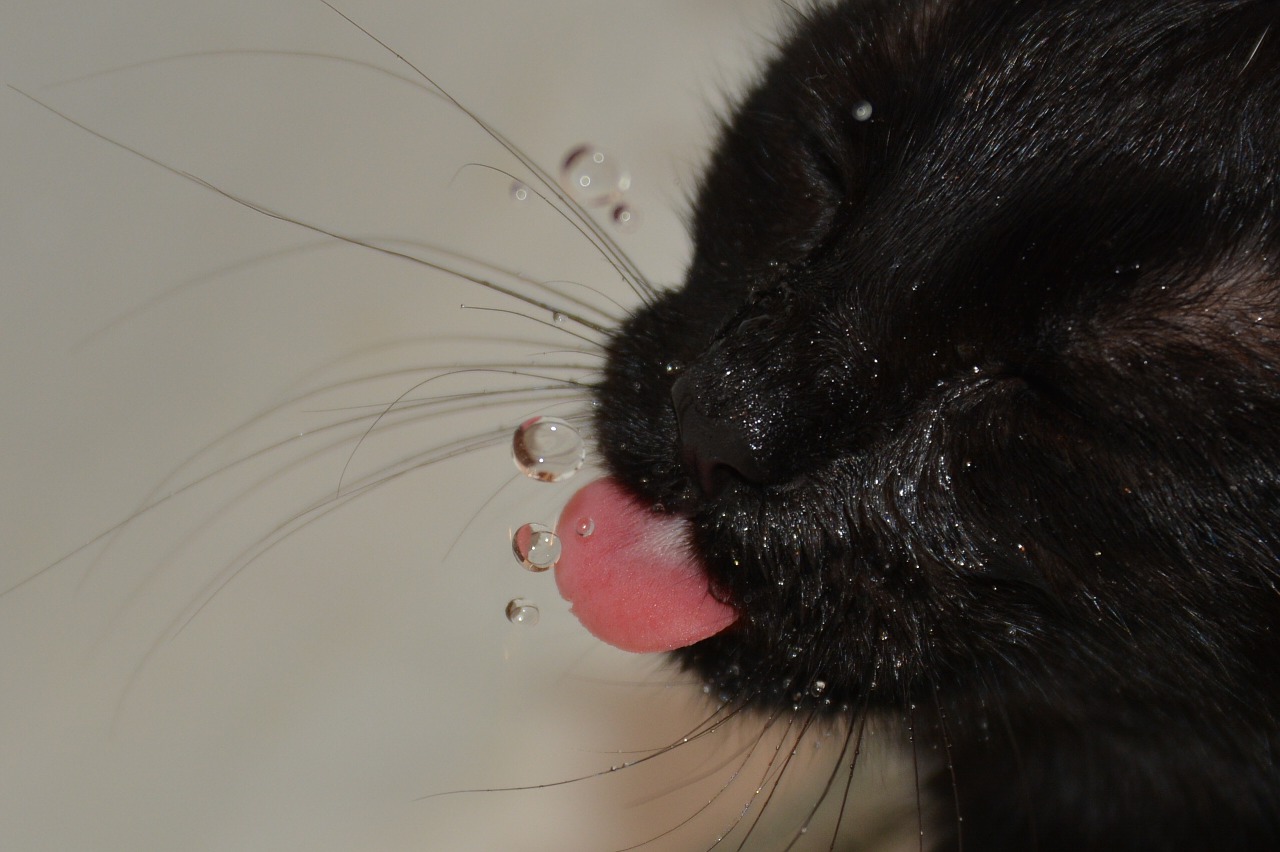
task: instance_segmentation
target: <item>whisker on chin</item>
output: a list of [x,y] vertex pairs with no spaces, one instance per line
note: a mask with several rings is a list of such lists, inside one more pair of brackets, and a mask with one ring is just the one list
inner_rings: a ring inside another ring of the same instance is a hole
[[638,843],[615,850],[613,852],[633,852],[666,837],[673,835],[682,828],[693,823],[696,819],[709,811],[735,785],[763,742],[764,736],[773,725],[777,718],[777,714],[770,714],[759,734],[756,738],[697,776],[686,777],[684,785],[689,785],[721,771],[732,764],[737,758],[741,758],[722,784],[699,806],[680,821],[657,834],[653,835]]
[[[798,747],[815,720],[815,711],[810,710],[801,725],[795,736],[794,742],[780,764],[774,771],[772,764],[781,749],[786,743],[786,732],[780,741],[764,778],[753,794],[752,801],[748,803],[744,811],[750,808],[767,785],[768,791],[756,812],[755,816],[736,849],[741,852],[759,825],[778,790],[783,776],[798,751]],[[800,713],[798,709],[792,711],[792,721]],[[768,778],[770,772],[773,776],[771,783]]]
[[[843,745],[838,755],[831,774],[818,801],[806,819],[805,824],[809,824],[829,793],[842,766],[844,755],[848,754],[851,737],[853,745],[853,751],[848,764],[848,771],[845,777],[838,813],[832,832],[832,839],[828,849],[833,851],[845,818],[858,761],[862,748],[863,739],[867,723],[866,709],[857,714],[857,734],[853,735],[854,725],[850,722]],[[800,840],[798,836],[783,852],[787,852]]]

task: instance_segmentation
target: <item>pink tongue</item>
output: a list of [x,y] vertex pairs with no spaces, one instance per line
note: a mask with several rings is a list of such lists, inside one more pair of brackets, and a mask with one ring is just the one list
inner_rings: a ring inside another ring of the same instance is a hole
[[[620,649],[636,652],[657,652],[683,647],[722,632],[738,618],[734,609],[710,596],[707,577],[688,547],[688,521],[652,511],[611,478],[602,478],[582,488],[562,511],[557,530],[563,548],[555,572],[557,587],[583,625],[597,638]],[[579,533],[589,527],[589,536]]]

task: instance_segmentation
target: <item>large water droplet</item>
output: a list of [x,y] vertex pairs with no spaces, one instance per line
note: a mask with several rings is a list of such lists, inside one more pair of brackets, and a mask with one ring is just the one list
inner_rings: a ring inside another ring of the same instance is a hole
[[561,543],[558,537],[549,529],[541,525],[529,523],[521,526],[512,534],[512,547],[514,555],[523,567],[534,572],[542,572],[554,567],[561,554]]
[[603,206],[615,203],[630,186],[630,177],[624,168],[603,152],[590,145],[581,145],[567,153],[561,166],[560,179],[563,189],[578,203],[594,206]]
[[508,621],[514,624],[529,626],[534,626],[539,622],[540,612],[536,605],[522,598],[516,598],[508,602],[505,611]]
[[853,115],[855,119],[860,122],[868,121],[873,116],[873,105],[868,101],[864,100],[857,103],[853,109]]
[[547,482],[557,482],[569,478],[581,468],[585,460],[585,445],[580,435],[571,425],[560,419],[548,417],[534,417],[524,422],[515,430],[512,446],[512,457],[518,469],[531,478]]

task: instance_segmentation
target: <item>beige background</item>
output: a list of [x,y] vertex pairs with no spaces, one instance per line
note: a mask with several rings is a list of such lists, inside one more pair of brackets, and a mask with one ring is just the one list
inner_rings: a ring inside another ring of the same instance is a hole
[[[521,573],[509,555],[506,529],[525,521],[551,521],[573,488],[516,481],[502,447],[422,470],[313,523],[245,568],[177,630],[262,535],[335,488],[361,428],[336,433],[334,449],[311,457],[312,442],[249,454],[393,399],[436,365],[531,358],[565,344],[536,323],[460,309],[459,305],[512,306],[473,287],[265,218],[104,142],[5,88],[0,96],[0,579],[16,589],[0,598],[0,848],[8,850],[601,850],[631,846],[678,824],[729,781],[732,755],[755,740],[759,725],[604,778],[542,790],[418,798],[455,789],[542,784],[600,771],[678,737],[705,713],[698,687],[649,659],[601,648],[564,612],[550,577]],[[0,8],[0,78],[109,136],[263,205],[350,234],[427,240],[538,276],[583,282],[626,304],[618,277],[545,206],[510,202],[505,177],[463,164],[516,165],[459,111],[361,62],[404,74],[403,66],[313,0],[131,1],[7,0]],[[724,90],[734,90],[784,15],[770,0],[463,3],[339,0],[343,9],[417,62],[455,95],[549,165],[576,143],[592,141],[630,166],[642,228],[619,239],[655,282],[676,282],[688,252],[680,217]],[[452,439],[508,427],[539,407],[527,402],[377,432],[352,461],[359,471]],[[733,822],[766,768],[759,760],[709,812],[646,850],[702,849]],[[543,620],[534,629],[508,625],[502,607],[517,594],[538,602]],[[342,386],[237,427],[306,391],[392,369],[417,371]],[[443,394],[494,390],[506,380],[472,374],[432,385]],[[57,561],[156,498],[177,493],[92,546]],[[823,769],[835,740],[796,758]],[[788,787],[782,805],[808,802],[805,792]]]

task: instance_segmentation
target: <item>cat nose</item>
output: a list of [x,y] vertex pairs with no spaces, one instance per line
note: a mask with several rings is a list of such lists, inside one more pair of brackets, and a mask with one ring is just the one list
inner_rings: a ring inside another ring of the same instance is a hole
[[716,497],[736,480],[755,485],[767,484],[775,478],[764,455],[756,445],[751,423],[745,418],[731,414],[709,414],[702,408],[694,381],[687,375],[677,380],[672,388],[672,399],[677,418],[683,463],[705,497]]

